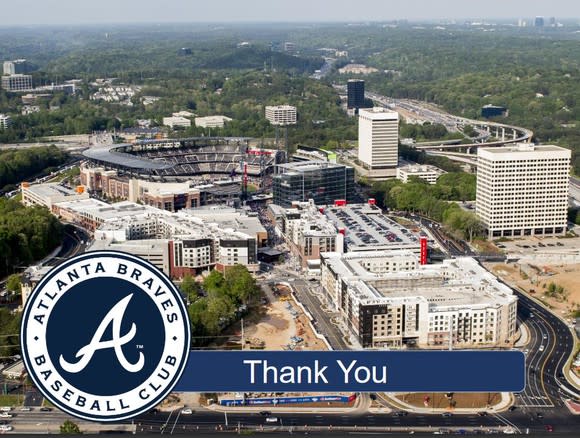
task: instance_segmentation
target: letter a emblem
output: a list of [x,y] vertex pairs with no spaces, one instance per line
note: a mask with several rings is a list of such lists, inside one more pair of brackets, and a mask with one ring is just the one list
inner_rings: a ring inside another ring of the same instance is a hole
[[[131,294],[118,302],[106,315],[98,327],[89,344],[79,349],[75,356],[80,359],[75,363],[71,363],[67,361],[60,355],[59,362],[62,368],[69,373],[77,373],[83,370],[89,363],[97,350],[114,348],[117,359],[123,368],[130,372],[138,372],[144,367],[144,356],[141,351],[138,361],[132,365],[126,358],[122,350],[122,346],[131,341],[134,337],[136,333],[136,325],[133,323],[128,333],[121,337],[121,325],[124,314],[133,294]],[[107,328],[112,322],[112,339],[103,341],[102,338]]]

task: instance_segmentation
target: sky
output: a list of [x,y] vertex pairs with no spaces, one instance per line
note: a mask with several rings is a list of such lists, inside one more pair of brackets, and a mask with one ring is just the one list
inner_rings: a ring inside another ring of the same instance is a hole
[[368,0],[12,0],[0,0],[3,4],[1,8],[0,26],[46,24],[148,23],[181,22],[320,22],[383,21],[396,19],[425,20],[476,18],[529,18],[538,15],[549,17],[554,16],[561,20],[580,17],[580,1],[576,0]]

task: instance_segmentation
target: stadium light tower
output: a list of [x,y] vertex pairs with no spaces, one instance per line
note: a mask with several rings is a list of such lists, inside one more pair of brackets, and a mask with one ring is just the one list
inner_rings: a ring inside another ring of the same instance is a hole
[[265,106],[265,117],[270,123],[276,127],[276,148],[279,149],[279,128],[284,127],[286,162],[290,161],[289,160],[288,126],[297,124],[297,116],[296,107],[288,105],[280,105],[278,106]]

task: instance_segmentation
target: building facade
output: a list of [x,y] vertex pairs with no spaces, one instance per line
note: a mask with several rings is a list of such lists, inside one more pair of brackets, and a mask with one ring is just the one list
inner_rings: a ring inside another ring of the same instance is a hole
[[36,205],[43,206],[51,210],[53,205],[57,203],[76,200],[89,199],[89,194],[84,190],[84,186],[79,186],[76,190],[65,187],[57,183],[36,184],[32,185],[28,183],[24,183],[21,185],[22,203],[26,206]]
[[19,59],[11,61],[4,61],[3,66],[3,75],[9,75],[24,74],[29,72],[29,65],[25,59]]
[[194,208],[201,205],[201,197],[200,190],[193,187],[191,182],[161,183],[118,176],[117,171],[83,165],[80,169],[81,183],[92,193],[97,193],[110,199],[125,200],[142,203],[160,209],[174,212],[186,208]]
[[191,126],[191,120],[187,118],[179,116],[173,116],[171,117],[164,117],[163,120],[163,125],[172,128],[172,129],[176,127],[182,127],[186,128]]
[[326,252],[335,252],[342,253],[344,248],[344,235],[340,233],[316,206],[312,201],[301,203],[297,203],[294,208],[285,209],[282,217],[280,221],[280,228],[284,235],[292,253],[299,258],[302,268],[306,268],[311,272],[319,271],[321,253]]
[[212,269],[224,270],[236,264],[244,265],[251,271],[258,270],[257,251],[258,245],[265,240],[266,230],[260,225],[258,217],[251,217],[241,212],[225,208],[216,210],[212,216],[208,216],[208,212],[201,212],[200,216],[195,216],[195,209],[173,213],[129,202],[108,204],[92,199],[55,204],[52,211],[65,220],[83,227],[95,235],[90,250],[115,250],[127,252],[145,258],[172,277],[180,278],[187,273],[194,275]]
[[195,118],[195,126],[205,128],[223,128],[225,123],[232,121],[232,119],[226,116],[220,115],[214,115],[216,116],[198,117]]
[[347,83],[347,109],[357,109],[365,107],[365,84],[364,80],[354,79],[350,79]]
[[0,129],[7,129],[11,126],[12,122],[12,120],[10,116],[2,114],[0,114]]
[[289,208],[293,202],[303,202],[312,199],[318,205],[333,204],[336,199],[352,200],[354,193],[354,168],[334,163],[312,161],[314,162],[300,162],[284,164],[276,166],[276,173],[272,179],[272,184],[274,203]]
[[426,181],[430,184],[436,184],[437,180],[440,176],[446,172],[434,166],[430,165],[410,165],[398,167],[397,170],[396,178],[400,180],[404,183],[408,182],[410,177],[415,177],[420,178]]
[[288,105],[282,105],[278,106],[265,106],[265,116],[268,121],[273,125],[281,126],[294,125],[297,123],[297,114],[296,107]]
[[380,107],[376,107],[368,110],[362,109],[359,111],[358,158],[362,165],[372,173],[368,176],[385,177],[394,177],[396,173],[396,169],[398,162],[398,130],[399,120],[398,113]]
[[451,346],[458,348],[491,347],[495,346],[510,347],[516,339],[517,300],[510,288],[503,284],[471,258],[458,258],[435,265],[419,265],[415,254],[404,251],[378,251],[370,253],[323,253],[321,264],[321,282],[329,303],[339,314],[349,331],[358,341],[363,348],[403,348],[407,347],[444,348]]
[[2,76],[2,88],[7,91],[14,92],[23,91],[27,91],[32,89],[32,76],[23,74],[13,74],[15,75]]
[[495,148],[478,148],[478,159],[476,199],[476,213],[483,223],[487,234],[490,239],[506,237],[562,235],[566,234],[571,150],[551,145],[537,146],[529,144],[521,144],[515,146]]

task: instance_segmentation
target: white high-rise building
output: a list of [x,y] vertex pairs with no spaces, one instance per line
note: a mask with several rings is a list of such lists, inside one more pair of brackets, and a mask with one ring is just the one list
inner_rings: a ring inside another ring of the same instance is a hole
[[11,61],[4,61],[3,66],[3,71],[4,75],[8,75],[23,74],[28,72],[29,68],[26,59],[18,59]]
[[536,146],[529,144],[520,144],[515,146],[495,148],[478,148],[478,156],[476,204],[476,213],[484,224],[488,238],[528,236],[561,235],[566,233],[571,151],[557,146],[547,145]]
[[377,107],[370,109],[360,109],[359,112],[358,158],[364,167],[370,170],[370,176],[380,177],[395,176],[398,162],[398,130],[399,118],[398,113],[381,107]]
[[6,129],[11,125],[12,121],[11,117],[7,115],[1,114],[0,115],[0,129]]
[[27,91],[32,89],[32,76],[23,74],[13,74],[15,75],[2,76],[1,83],[2,81],[2,88],[7,91],[13,92],[22,91]]
[[282,105],[278,106],[265,106],[265,116],[268,121],[273,125],[283,126],[290,125],[295,125],[297,122],[297,114],[296,107],[288,105]]

